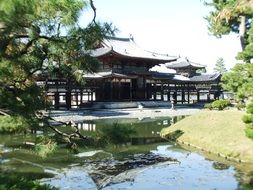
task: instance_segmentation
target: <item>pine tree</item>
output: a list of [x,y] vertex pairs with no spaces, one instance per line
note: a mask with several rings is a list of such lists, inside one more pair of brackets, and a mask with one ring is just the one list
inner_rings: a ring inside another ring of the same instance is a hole
[[214,71],[218,73],[223,74],[226,72],[227,72],[227,70],[224,63],[224,59],[220,57],[219,59],[218,57],[218,61],[217,59],[214,69]]
[[243,51],[248,44],[247,40],[248,36],[248,32],[251,27],[251,22],[253,15],[253,4],[252,0],[213,0],[211,1],[206,1],[205,4],[212,7],[214,9],[206,19],[208,20],[209,26],[209,31],[214,35],[218,37],[220,37],[223,35],[228,34],[231,32],[239,33],[241,44],[242,49]]
[[6,109],[11,111],[15,114],[22,115],[26,117],[33,117],[36,111],[43,108],[44,95],[40,88],[36,85],[36,76],[41,75],[46,76],[51,78],[56,77],[81,79],[79,70],[84,70],[95,71],[97,64],[97,60],[89,55],[86,50],[91,49],[95,42],[99,42],[105,36],[113,33],[109,24],[106,23],[102,25],[95,21],[95,8],[94,11],[94,18],[85,28],[81,28],[78,24],[78,19],[81,11],[91,3],[94,9],[92,0],[88,2],[81,0],[0,0],[0,108]]

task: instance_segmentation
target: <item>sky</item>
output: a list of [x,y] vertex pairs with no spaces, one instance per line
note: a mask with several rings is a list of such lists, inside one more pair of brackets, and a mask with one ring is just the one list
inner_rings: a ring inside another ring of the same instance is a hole
[[[97,20],[101,22],[110,22],[120,31],[116,33],[116,37],[129,37],[130,33],[134,38],[135,42],[143,49],[159,53],[163,53],[175,56],[186,57],[191,61],[202,64],[207,66],[207,72],[213,72],[214,65],[219,57],[224,58],[227,70],[234,66],[236,62],[235,57],[238,51],[240,51],[240,42],[237,34],[233,34],[227,35],[219,39],[208,33],[208,23],[204,18],[210,12],[211,8],[203,5],[203,1],[199,0],[93,0],[97,13]],[[79,22],[81,24],[92,18],[92,11],[87,9],[82,14]]]

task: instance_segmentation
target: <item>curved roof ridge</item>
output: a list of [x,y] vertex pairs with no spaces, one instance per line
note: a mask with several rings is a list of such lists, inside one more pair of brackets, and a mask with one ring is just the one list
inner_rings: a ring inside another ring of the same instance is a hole
[[174,57],[180,58],[179,57],[175,56],[172,56],[168,54],[163,53],[159,53],[147,50],[144,49],[144,51],[148,52],[149,53],[161,56]]
[[162,63],[167,62],[174,61],[178,59],[178,56],[171,56],[167,54],[161,54],[145,50],[135,43],[134,39],[131,35],[129,38],[122,38],[111,36],[109,36],[105,38],[104,39],[102,43],[102,44],[107,47],[113,48],[112,50],[116,53],[120,55],[129,57],[134,58],[141,58],[159,61]]
[[105,39],[112,40],[126,41],[130,41],[134,39],[130,37],[126,38],[113,36],[105,36]]
[[179,68],[190,67],[190,66],[198,68],[204,68],[207,66],[199,63],[198,63],[190,61],[189,60],[186,56],[185,58],[182,59],[184,60],[178,60],[174,62],[168,63],[165,65],[169,68]]

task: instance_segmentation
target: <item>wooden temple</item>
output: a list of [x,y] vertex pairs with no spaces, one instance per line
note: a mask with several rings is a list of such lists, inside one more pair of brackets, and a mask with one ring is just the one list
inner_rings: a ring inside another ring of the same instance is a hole
[[[181,62],[177,61],[179,57],[156,53],[144,50],[137,45],[132,37],[126,38],[106,37],[98,48],[90,51],[91,56],[96,57],[100,63],[97,73],[87,73],[83,76],[86,81],[85,85],[81,85],[74,82],[69,83],[63,80],[56,80],[38,81],[39,85],[43,83],[48,98],[52,103],[53,108],[57,109],[64,108],[69,109],[90,106],[95,102],[106,102],[151,101],[169,101],[173,100],[175,103],[188,104],[204,101],[209,101],[212,99],[216,99],[220,96],[221,90],[218,84],[221,76],[217,74],[207,75],[198,75],[196,70],[205,68],[205,66],[185,60]],[[166,73],[150,71],[151,68],[160,64],[165,64],[169,69],[174,69],[177,73]]]

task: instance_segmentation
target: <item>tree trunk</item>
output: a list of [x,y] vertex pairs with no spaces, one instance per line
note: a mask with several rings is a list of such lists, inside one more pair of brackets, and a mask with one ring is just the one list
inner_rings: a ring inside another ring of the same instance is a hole
[[241,16],[241,22],[239,28],[239,32],[240,40],[242,51],[245,49],[245,41],[246,27],[246,16]]

